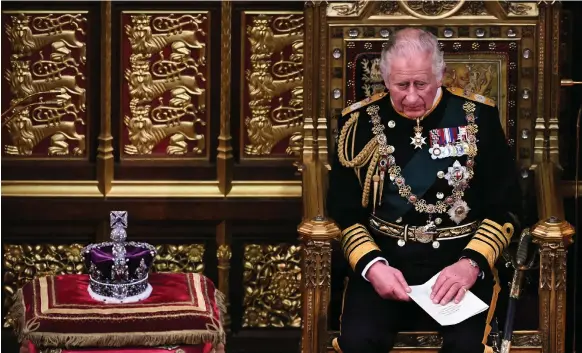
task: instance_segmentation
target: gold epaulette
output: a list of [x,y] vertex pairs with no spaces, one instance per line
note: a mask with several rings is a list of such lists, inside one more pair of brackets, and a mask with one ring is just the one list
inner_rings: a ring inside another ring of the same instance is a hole
[[494,100],[488,97],[482,95],[469,92],[457,87],[450,87],[449,86],[448,91],[455,95],[474,101],[479,102],[493,107],[497,106]]
[[386,92],[382,92],[373,95],[367,98],[353,104],[348,107],[344,108],[342,111],[342,116],[344,116],[358,109],[374,102],[386,96]]

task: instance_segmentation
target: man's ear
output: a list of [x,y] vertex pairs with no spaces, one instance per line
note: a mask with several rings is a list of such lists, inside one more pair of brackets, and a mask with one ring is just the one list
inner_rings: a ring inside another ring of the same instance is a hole
[[436,81],[438,86],[442,86],[442,84],[444,77],[446,73],[446,64],[445,67],[443,67],[441,75],[441,79]]
[[388,76],[384,76],[383,78],[384,84],[387,90],[389,91],[389,80]]

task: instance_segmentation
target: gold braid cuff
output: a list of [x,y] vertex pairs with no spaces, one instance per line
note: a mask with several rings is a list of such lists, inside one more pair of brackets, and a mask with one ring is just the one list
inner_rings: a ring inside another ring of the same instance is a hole
[[[355,168],[357,172],[369,162],[369,163],[363,188],[362,199],[362,206],[367,208],[369,200],[370,188],[372,177],[375,172],[380,157],[379,152],[379,146],[376,139],[372,138],[354,158],[350,159],[350,158],[354,153],[353,146],[355,141],[357,122],[360,112],[357,111],[352,113],[350,119],[346,122],[341,131],[338,140],[338,157],[340,162],[344,167],[351,168]],[[348,140],[351,139],[351,155],[347,155],[349,154],[346,144],[346,140]]]
[[356,265],[361,258],[370,252],[375,250],[379,250],[379,247],[377,246],[367,230],[362,224],[356,224],[345,229],[342,233],[341,245],[345,256],[353,270],[356,266]]
[[472,239],[465,248],[470,249],[482,254],[486,259],[491,269],[494,265],[504,249],[508,246],[511,238],[514,232],[514,228],[512,224],[506,222],[503,226],[489,219],[485,219],[480,225]]

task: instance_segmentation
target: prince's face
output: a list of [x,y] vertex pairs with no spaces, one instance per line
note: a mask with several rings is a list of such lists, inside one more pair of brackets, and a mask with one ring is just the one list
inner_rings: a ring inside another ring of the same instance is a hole
[[426,54],[417,54],[409,58],[401,56],[392,59],[390,65],[390,73],[386,81],[386,85],[390,92],[391,99],[396,110],[410,118],[417,118],[421,117],[431,109],[438,89],[443,83],[435,77],[437,76],[433,73],[431,55],[428,51]]

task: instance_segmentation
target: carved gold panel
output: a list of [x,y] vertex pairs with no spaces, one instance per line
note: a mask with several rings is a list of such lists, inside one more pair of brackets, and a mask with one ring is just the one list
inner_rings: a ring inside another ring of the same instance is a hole
[[[447,67],[443,82],[446,87],[453,86],[464,88],[472,92],[488,96],[496,101],[503,127],[512,152],[523,168],[527,169],[532,161],[533,111],[535,102],[534,69],[536,64],[535,59],[534,26],[525,24],[520,26],[508,25],[459,25],[427,27],[439,38],[440,48],[444,51]],[[380,56],[384,44],[400,29],[405,27],[387,24],[382,26],[350,25],[331,25],[330,30],[330,54],[329,58],[330,88],[328,103],[332,120],[332,131],[337,134],[337,122],[342,108],[376,93],[386,91],[379,67]]]
[[286,159],[300,152],[302,143],[303,107],[303,52],[304,18],[302,12],[254,12],[248,11],[242,13],[242,21],[244,30],[242,34],[241,73],[241,116],[240,143],[241,159]]
[[2,16],[5,27],[2,36],[2,70],[4,74],[2,82],[2,111],[7,113],[2,119],[2,158],[86,158],[88,154],[86,138],[89,132],[89,114],[91,103],[87,99],[88,78],[87,73],[87,42],[89,28],[86,11],[70,12],[48,11],[21,12],[5,11]]
[[136,12],[126,11],[121,14],[122,31],[121,50],[121,64],[123,77],[121,91],[121,101],[122,131],[120,144],[122,159],[185,159],[207,159],[209,155],[208,147],[210,126],[209,95],[210,83],[209,79],[211,62],[210,53],[210,13],[205,11],[177,12]]
[[[86,272],[81,251],[86,244],[72,243],[74,244],[61,244],[23,245],[3,244],[3,265],[5,270],[2,282],[4,298],[4,307],[8,308],[12,305],[14,293],[27,282],[37,277],[59,274],[82,274]],[[157,255],[154,261],[153,271],[160,272],[189,272],[204,273],[204,264],[203,260],[205,249],[204,244],[163,244],[156,245]],[[4,327],[10,327],[13,323],[4,317]]]
[[156,246],[157,253],[154,264],[154,271],[161,272],[190,272],[203,273],[205,268],[203,260],[204,256],[205,248],[203,244],[193,244],[173,245],[165,244]]
[[275,245],[249,244],[244,247],[244,256],[243,289],[244,295],[243,304],[244,310],[242,327],[300,327],[301,321],[301,294],[300,285],[301,281],[300,246],[281,244]]
[[418,19],[429,20],[456,19],[495,19],[501,14],[509,18],[524,17],[534,17],[538,15],[537,2],[499,1],[499,4],[490,4],[494,1],[455,0],[451,1],[413,1],[403,0],[399,1],[391,0],[376,1],[358,0],[350,2],[334,2],[327,6],[327,16],[331,18],[357,18],[367,14],[370,19],[385,18],[404,20]]

